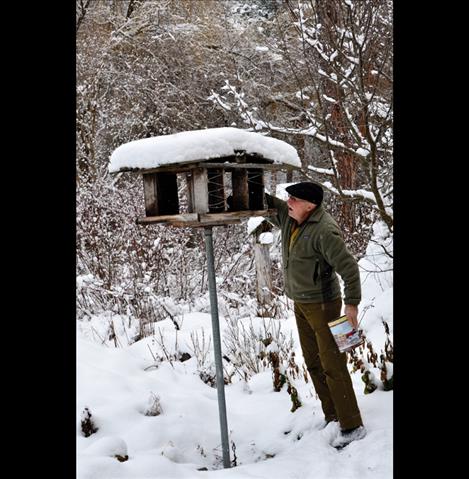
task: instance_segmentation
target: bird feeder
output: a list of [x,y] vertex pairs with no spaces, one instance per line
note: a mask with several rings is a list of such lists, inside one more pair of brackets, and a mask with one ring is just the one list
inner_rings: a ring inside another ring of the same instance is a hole
[[[178,227],[204,227],[208,274],[220,425],[224,468],[230,467],[230,461],[223,372],[214,262],[212,227],[240,222],[244,218],[256,216],[271,216],[276,214],[276,209],[267,209],[264,202],[264,176],[266,172],[301,167],[296,150],[290,145],[280,140],[233,128],[217,128],[213,129],[186,132],[134,141],[120,146],[112,153],[109,170],[112,174],[127,171],[142,174],[145,205],[145,216],[137,219],[138,224],[160,223]],[[180,196],[181,188],[185,183],[186,193]]]
[[300,168],[300,163],[296,150],[290,145],[280,140],[234,128],[218,128],[186,132],[134,141],[123,145],[116,149],[112,156],[109,170],[114,173],[127,171],[142,174],[145,208],[145,216],[137,219],[138,224],[162,223],[178,227],[203,227],[239,223],[242,219],[254,216],[272,216],[277,212],[266,207],[264,197],[265,174],[269,172]]

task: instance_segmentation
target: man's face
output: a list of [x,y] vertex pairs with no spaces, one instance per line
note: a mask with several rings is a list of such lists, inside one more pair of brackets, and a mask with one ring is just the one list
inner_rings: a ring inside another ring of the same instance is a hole
[[290,195],[287,201],[288,209],[288,214],[293,218],[299,223],[303,222],[311,213],[316,207],[316,205],[308,201],[294,197]]

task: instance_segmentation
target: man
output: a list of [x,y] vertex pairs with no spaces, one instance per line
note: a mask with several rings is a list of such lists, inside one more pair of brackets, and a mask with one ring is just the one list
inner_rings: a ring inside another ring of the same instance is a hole
[[347,366],[346,353],[340,353],[327,323],[340,317],[342,305],[341,291],[336,271],[344,281],[345,314],[353,327],[357,328],[358,305],[361,299],[360,277],[357,262],[347,250],[337,223],[322,206],[323,190],[320,185],[310,182],[303,182],[286,187],[289,197],[286,202],[266,193],[268,208],[277,208],[277,216],[269,218],[270,222],[281,229],[284,280],[286,295],[294,301],[294,310],[302,349],[306,365],[321,403],[325,417],[326,425],[333,421],[338,421],[341,429],[339,434],[330,444],[339,449],[354,441],[362,438],[366,435]]

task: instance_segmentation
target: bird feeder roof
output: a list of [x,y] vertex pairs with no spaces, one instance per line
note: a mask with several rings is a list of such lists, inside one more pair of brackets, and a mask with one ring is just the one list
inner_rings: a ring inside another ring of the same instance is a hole
[[111,173],[123,171],[148,170],[168,165],[183,164],[232,156],[241,151],[258,156],[274,164],[302,167],[295,148],[286,142],[257,133],[230,127],[226,127],[183,132],[170,135],[147,138],[133,141],[121,145],[112,153],[108,168]]

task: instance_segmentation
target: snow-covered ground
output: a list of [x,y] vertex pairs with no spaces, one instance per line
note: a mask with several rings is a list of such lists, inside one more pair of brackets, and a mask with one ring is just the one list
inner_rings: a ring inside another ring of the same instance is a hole
[[[128,345],[126,323],[114,317],[114,326],[120,348],[104,336],[110,319],[102,316],[77,324],[77,479],[205,478],[209,476],[218,478],[275,479],[335,479],[358,478],[388,479],[392,478],[393,440],[393,391],[384,391],[379,381],[379,369],[370,367],[380,387],[371,394],[364,395],[364,385],[358,372],[352,373],[352,380],[368,436],[339,451],[330,446],[330,442],[339,431],[335,422],[322,429],[323,415],[311,383],[298,378],[295,382],[303,405],[294,412],[290,411],[292,404],[285,385],[279,393],[273,390],[272,373],[268,368],[251,376],[247,382],[237,375],[225,389],[231,460],[236,460],[236,467],[223,469],[216,389],[202,381],[199,374],[201,363],[194,354],[194,338],[198,337],[200,349],[208,352],[205,362],[213,361],[213,353],[206,340],[211,336],[211,318],[209,314],[194,312],[175,318],[182,328],[177,332],[171,319],[155,323],[155,335]],[[392,239],[385,236],[384,229],[377,224],[374,237],[380,244],[370,243],[366,256],[360,262],[363,290],[363,300],[360,306],[361,327],[378,353],[383,350],[386,337],[382,321],[387,322],[392,340],[392,264],[390,258],[383,254],[383,244],[392,254]],[[294,340],[297,364],[303,364],[294,318],[291,313],[287,318],[276,318],[271,322]],[[84,408],[88,407],[98,431],[87,438],[80,431]],[[258,331],[265,322],[260,318],[236,318],[237,322]],[[187,351],[193,357],[182,362],[171,356]],[[227,335],[228,321],[220,316],[222,338]],[[145,415],[152,406],[160,410],[159,416]],[[202,346],[202,330],[205,336],[206,348]],[[172,360],[158,360],[166,354]]]

